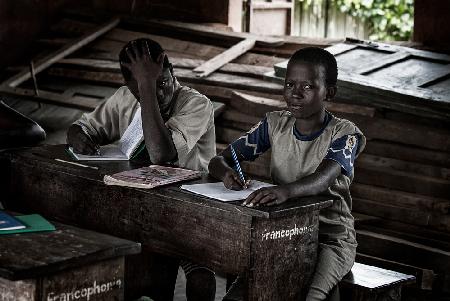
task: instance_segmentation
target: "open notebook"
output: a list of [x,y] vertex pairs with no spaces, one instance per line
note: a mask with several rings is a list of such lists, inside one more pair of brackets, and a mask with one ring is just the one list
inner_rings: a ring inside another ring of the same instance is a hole
[[75,153],[70,146],[68,150],[70,154],[74,159],[79,160],[129,160],[142,149],[142,148],[146,146],[142,143],[144,139],[143,137],[143,133],[141,115],[141,110],[142,109],[138,108],[134,116],[132,121],[125,131],[120,140],[112,144],[106,145],[100,147],[100,155],[84,155]]
[[233,190],[227,189],[222,182],[211,183],[207,183],[188,185],[182,185],[181,188],[182,189],[201,195],[211,198],[223,201],[228,201],[243,200],[247,198],[252,192],[260,188],[274,186],[273,184],[252,180],[248,187],[246,189],[237,191]]

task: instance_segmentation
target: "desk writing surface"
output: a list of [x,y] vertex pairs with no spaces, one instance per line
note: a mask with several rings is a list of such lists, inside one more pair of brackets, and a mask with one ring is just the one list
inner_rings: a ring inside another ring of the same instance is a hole
[[[220,201],[190,193],[180,189],[181,184],[191,184],[218,181],[205,174],[202,179],[182,182],[153,189],[143,189],[127,187],[125,189],[141,191],[143,193],[167,196],[176,199],[181,202],[188,201],[217,207],[223,210],[232,211],[256,217],[263,217],[268,218],[278,216],[282,216],[292,209],[298,212],[304,212],[323,209],[331,205],[329,198],[321,196],[309,197],[302,198],[297,201],[290,201],[278,206],[252,208],[241,206],[242,201],[237,201],[225,203]],[[81,167],[53,160],[57,158],[69,161],[73,161],[66,152],[64,145],[48,146],[31,148],[15,152],[12,156],[13,160],[25,160],[30,164],[43,163],[46,168],[53,169],[62,173],[69,173],[73,175],[103,183],[103,179],[104,175],[111,174],[126,170],[138,168],[148,165],[146,162],[132,161],[100,161],[80,162],[83,164],[98,167],[98,170]]]
[[46,276],[70,268],[76,268],[95,263],[104,260],[132,254],[136,254],[140,252],[140,244],[130,241],[58,223],[52,222],[56,226],[56,231],[4,235],[0,236],[0,277],[12,280],[26,279]]
[[[97,170],[56,162],[54,158],[68,159],[64,152],[64,145],[39,147],[30,149],[5,153],[1,162],[8,161],[9,200],[5,203],[7,209],[16,211],[40,213],[46,217],[142,243],[143,249],[193,261],[219,271],[234,274],[246,273],[249,280],[249,300],[297,300],[305,291],[305,286],[314,268],[318,241],[318,217],[320,209],[331,205],[332,200],[320,197],[302,198],[273,207],[250,208],[241,206],[241,201],[227,203],[188,193],[178,188],[183,184],[212,180],[206,176],[196,181],[184,182],[149,190],[126,187],[104,185],[103,175],[143,166],[143,162],[90,162],[86,164],[97,166]],[[281,290],[288,282],[294,287],[289,290]]]

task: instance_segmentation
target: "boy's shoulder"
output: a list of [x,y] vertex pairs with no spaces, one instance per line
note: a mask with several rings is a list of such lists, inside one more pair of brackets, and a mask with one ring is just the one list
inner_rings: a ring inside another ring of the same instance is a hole
[[131,106],[129,105],[137,102],[137,100],[131,92],[127,86],[121,86],[108,100],[108,102],[112,105],[117,105],[127,107]]
[[332,131],[332,135],[336,137],[340,137],[346,135],[352,134],[356,134],[363,135],[363,134],[359,128],[352,121],[342,118],[337,117],[332,114],[328,112],[331,116],[331,120],[329,124],[330,127]]
[[266,117],[269,122],[269,120],[272,122],[281,122],[290,120],[290,119],[294,118],[291,112],[290,112],[286,110],[280,110],[278,111],[273,111],[267,112],[265,117]]
[[289,111],[285,110],[281,110],[279,111],[275,111],[267,112],[265,116],[265,119],[270,128],[272,129],[271,132],[283,132],[287,129],[295,122],[295,118]]
[[199,92],[195,89],[187,86],[180,86],[179,90],[178,94],[179,92],[178,98],[179,98],[187,100],[194,99],[198,99],[201,101],[210,101],[208,97]]
[[178,94],[175,99],[176,103],[175,107],[179,110],[186,108],[195,110],[195,108],[204,108],[209,110],[213,110],[213,106],[209,98],[192,88],[185,86],[181,86],[177,92]]

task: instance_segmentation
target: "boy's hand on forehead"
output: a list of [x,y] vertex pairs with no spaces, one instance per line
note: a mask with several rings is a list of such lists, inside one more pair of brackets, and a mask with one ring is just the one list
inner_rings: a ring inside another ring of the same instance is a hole
[[249,207],[266,206],[277,205],[285,202],[288,198],[289,193],[288,193],[287,189],[282,186],[273,186],[261,188],[251,193],[243,203],[243,205]]
[[130,46],[126,48],[127,57],[130,61],[129,63],[123,62],[122,65],[127,68],[128,68],[138,83],[148,80],[155,81],[162,74],[163,68],[163,64],[166,54],[163,52],[159,55],[156,62],[152,59],[149,47],[147,43],[140,43],[140,45],[132,42]]

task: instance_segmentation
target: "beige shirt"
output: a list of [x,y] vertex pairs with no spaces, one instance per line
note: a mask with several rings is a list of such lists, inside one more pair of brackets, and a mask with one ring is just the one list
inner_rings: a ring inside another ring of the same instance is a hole
[[[287,184],[314,173],[329,151],[333,142],[345,136],[358,138],[358,148],[355,153],[357,157],[365,147],[365,138],[361,131],[350,121],[337,118],[331,115],[330,121],[319,136],[309,141],[296,139],[294,133],[295,118],[287,110],[267,113],[268,132],[271,146],[271,176],[274,183],[279,184]],[[334,201],[332,206],[321,211],[319,219],[320,223],[319,232],[321,236],[321,242],[339,239],[351,242],[355,242],[354,218],[351,214],[352,200],[349,187],[353,179],[353,170],[348,174],[341,173],[325,194],[333,196]]]
[[[216,153],[214,119],[214,112],[212,103],[208,98],[195,90],[188,87],[184,87],[175,82],[176,87],[173,101],[170,108],[169,116],[166,122],[166,126],[170,130],[172,137],[178,156],[178,166],[195,170],[202,170],[207,171],[207,167],[210,160]],[[92,112],[83,114],[79,120],[74,123],[80,126],[92,137],[102,145],[111,143],[118,140],[123,134],[131,122],[137,109],[141,106],[127,87],[123,86],[116,91],[109,99],[99,106]]]

